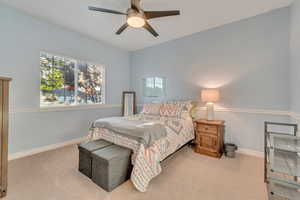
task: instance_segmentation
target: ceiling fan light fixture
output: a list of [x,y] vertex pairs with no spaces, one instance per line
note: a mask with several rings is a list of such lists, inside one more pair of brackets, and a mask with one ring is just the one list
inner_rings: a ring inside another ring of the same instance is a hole
[[146,23],[144,18],[139,16],[131,16],[127,18],[127,22],[129,26],[136,28],[139,28],[144,26],[145,24]]
[[141,4],[141,0],[130,0],[132,5],[128,8],[127,12],[122,12],[114,10],[89,6],[88,9],[92,11],[96,11],[104,13],[108,13],[120,15],[125,15],[126,17],[126,23],[121,26],[116,32],[117,35],[120,35],[127,27],[142,28],[142,27],[152,34],[154,37],[158,37],[159,35],[155,30],[147,21],[154,18],[158,18],[172,16],[180,15],[180,11],[179,10],[159,11],[144,11],[141,7],[140,2]]

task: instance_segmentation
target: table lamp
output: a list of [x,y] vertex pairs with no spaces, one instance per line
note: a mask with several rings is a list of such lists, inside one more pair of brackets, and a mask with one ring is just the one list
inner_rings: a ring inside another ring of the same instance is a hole
[[220,93],[218,89],[205,89],[201,91],[201,100],[206,103],[207,112],[206,115],[206,119],[209,120],[214,120],[214,103],[218,101],[219,101]]

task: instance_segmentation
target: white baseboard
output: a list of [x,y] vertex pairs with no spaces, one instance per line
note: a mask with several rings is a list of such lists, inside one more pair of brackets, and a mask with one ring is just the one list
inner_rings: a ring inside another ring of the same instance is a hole
[[[82,138],[78,138],[67,141],[61,143],[53,144],[45,146],[32,149],[32,150],[14,153],[13,154],[9,154],[8,159],[9,161],[18,159],[44,152],[57,149],[60,148],[71,145],[78,144],[87,140],[87,137],[80,137]],[[239,148],[237,152],[238,153],[246,155],[248,155],[262,158],[264,157],[264,153],[262,152],[256,151],[249,149]]]
[[9,161],[25,157],[33,155],[44,152],[56,149],[67,146],[80,143],[87,140],[87,137],[81,137],[83,138],[78,138],[67,141],[61,143],[53,144],[41,147],[35,148],[31,150],[27,151],[19,152],[11,154],[8,155],[8,159]]
[[264,152],[255,151],[250,149],[239,148],[237,152],[238,153],[246,155],[247,155],[263,158],[264,156]]

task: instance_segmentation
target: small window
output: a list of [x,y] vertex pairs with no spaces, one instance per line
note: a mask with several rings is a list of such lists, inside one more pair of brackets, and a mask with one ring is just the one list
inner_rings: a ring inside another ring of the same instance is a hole
[[161,77],[148,77],[143,80],[144,84],[144,96],[147,97],[161,97],[165,96],[165,79]]
[[40,88],[40,107],[51,106],[83,105],[88,104],[103,104],[105,99],[104,94],[104,81],[105,71],[103,65],[94,64],[87,62],[55,55],[50,54],[41,52],[40,57],[41,83]]

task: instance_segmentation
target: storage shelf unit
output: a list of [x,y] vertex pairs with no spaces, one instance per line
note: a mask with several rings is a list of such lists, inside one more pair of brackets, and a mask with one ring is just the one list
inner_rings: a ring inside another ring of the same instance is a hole
[[[297,137],[298,128],[297,124],[275,123],[271,122],[265,122],[265,181],[267,185],[269,200],[300,200],[300,158],[300,137]],[[269,131],[269,126],[293,127],[292,133],[285,133],[279,132]]]
[[281,133],[277,133],[269,132],[270,137],[267,138],[268,142],[268,147],[271,148],[282,150],[286,150],[287,151],[300,153],[300,137],[289,135],[288,135]]

